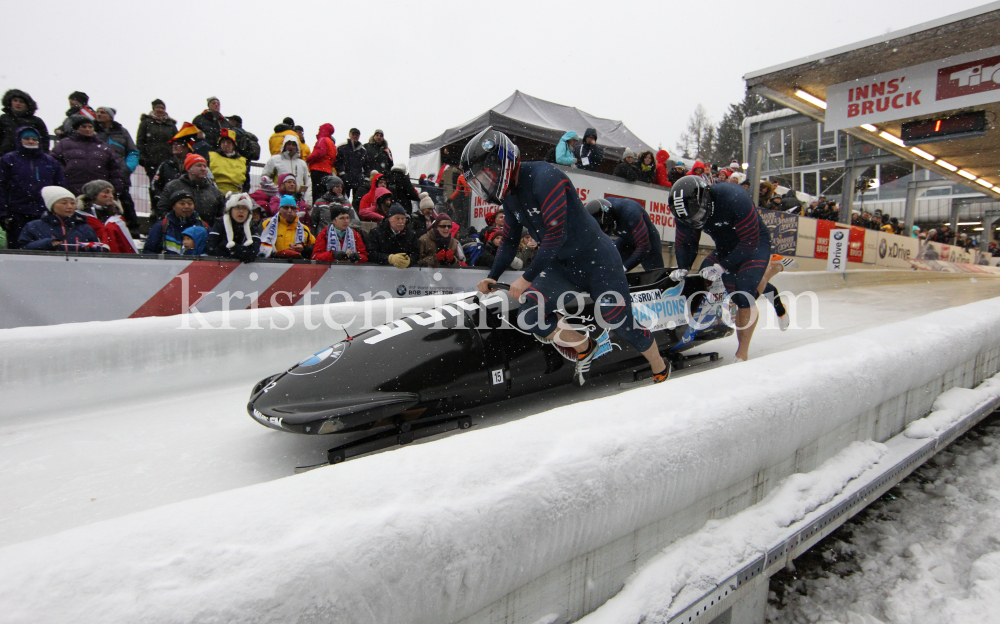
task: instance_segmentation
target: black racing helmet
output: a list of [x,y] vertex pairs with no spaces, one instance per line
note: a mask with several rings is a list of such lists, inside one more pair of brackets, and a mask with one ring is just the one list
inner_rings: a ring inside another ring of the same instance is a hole
[[602,198],[589,201],[585,206],[587,210],[598,222],[602,230],[606,233],[614,232],[615,224],[615,217],[611,210],[611,204],[607,199]]
[[669,208],[677,221],[695,229],[701,229],[712,215],[714,206],[710,193],[710,188],[703,176],[687,175],[676,181],[670,189],[671,198],[669,204]]
[[509,189],[511,178],[520,160],[519,150],[507,136],[491,127],[487,127],[471,139],[465,147],[461,156],[460,163],[467,183],[478,197],[492,205],[501,205]]

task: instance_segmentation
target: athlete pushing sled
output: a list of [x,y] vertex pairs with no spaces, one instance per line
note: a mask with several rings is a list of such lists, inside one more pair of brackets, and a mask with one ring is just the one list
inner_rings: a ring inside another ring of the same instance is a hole
[[581,386],[598,350],[597,342],[568,326],[555,307],[566,293],[590,293],[595,303],[595,314],[611,326],[616,334],[637,349],[650,364],[654,383],[665,381],[669,375],[669,366],[660,355],[652,334],[636,323],[632,313],[628,284],[619,251],[582,204],[575,188],[566,175],[554,166],[543,162],[521,162],[518,148],[506,135],[489,127],[473,137],[466,146],[460,159],[466,181],[479,198],[491,204],[503,206],[505,215],[503,239],[488,277],[477,284],[479,292],[488,293],[513,260],[524,228],[539,242],[537,256],[510,288],[510,296],[516,300],[525,297],[518,319],[519,326],[544,340],[576,351],[575,379]]

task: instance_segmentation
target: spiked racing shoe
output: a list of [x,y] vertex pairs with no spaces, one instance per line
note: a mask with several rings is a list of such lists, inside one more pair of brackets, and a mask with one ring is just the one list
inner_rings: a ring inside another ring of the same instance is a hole
[[585,375],[589,372],[592,361],[594,360],[598,350],[598,343],[592,339],[588,339],[589,343],[589,347],[585,352],[577,354],[577,358],[575,366],[574,379],[580,387],[586,382]]

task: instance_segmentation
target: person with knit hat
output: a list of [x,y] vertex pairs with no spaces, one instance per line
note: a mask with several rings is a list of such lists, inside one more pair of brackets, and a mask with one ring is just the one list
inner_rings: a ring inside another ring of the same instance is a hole
[[319,188],[327,190],[314,202],[311,214],[311,220],[313,229],[321,230],[330,224],[332,218],[330,210],[336,206],[343,206],[349,209],[351,217],[351,227],[361,227],[361,222],[349,199],[344,193],[344,184],[341,178],[335,175],[330,175],[323,179]]
[[331,224],[322,230],[318,236],[313,250],[312,259],[324,262],[339,262],[362,263],[368,262],[369,256],[361,233],[350,226],[350,212],[345,206],[336,206],[331,209]]
[[389,210],[387,218],[380,222],[378,226],[370,231],[368,237],[368,257],[371,262],[382,265],[391,265],[401,269],[409,267],[419,255],[419,237],[410,225],[406,210],[399,204],[393,204]]
[[130,194],[131,182],[131,174],[139,166],[139,151],[129,131],[120,123],[115,121],[116,109],[109,106],[101,106],[96,109],[96,134],[99,139],[110,147],[116,153],[123,164],[122,178],[125,186],[119,190],[118,196],[121,203],[126,221],[133,226],[137,226],[138,222],[133,201]]
[[419,239],[422,236],[432,229],[434,221],[438,215],[434,201],[427,192],[422,192],[419,196],[418,212],[412,216],[412,226]]
[[291,197],[295,204],[297,212],[303,223],[312,229],[311,211],[308,203],[303,200],[301,195],[298,191],[295,176],[289,173],[285,173],[278,176],[278,193],[269,199],[269,214],[273,215],[278,214],[281,202],[287,197]]
[[158,211],[156,207],[163,194],[165,186],[186,173],[184,163],[188,154],[192,153],[192,147],[200,132],[194,125],[188,122],[184,122],[180,130],[176,132],[172,138],[168,140],[171,150],[171,157],[160,164],[150,182],[150,195],[154,213]]
[[41,151],[39,134],[35,128],[30,126],[24,126],[17,129],[15,136],[18,142],[17,149],[0,157],[0,220],[7,235],[8,248],[17,248],[19,235],[24,226],[45,214],[46,208],[41,195],[41,189],[47,186],[64,186],[65,176],[62,165],[52,156]]
[[300,144],[293,132],[293,136],[285,136],[281,152],[268,160],[261,173],[275,180],[282,174],[291,173],[297,182],[297,192],[303,197],[311,184],[308,166],[300,157]]
[[65,113],[66,117],[59,127],[54,129],[54,133],[59,137],[71,134],[73,132],[72,121],[73,117],[80,116],[89,119],[93,122],[96,120],[96,114],[94,110],[88,106],[89,102],[89,96],[85,93],[81,91],[75,91],[68,96],[69,108]]
[[223,214],[225,206],[225,197],[209,177],[209,169],[206,159],[197,154],[188,153],[184,161],[185,174],[166,185],[155,210],[152,218],[157,219],[168,213],[172,204],[170,198],[177,190],[184,190],[192,196],[197,213],[208,223],[212,223]]
[[225,213],[221,219],[217,220],[209,234],[206,250],[209,255],[225,258],[231,258],[244,263],[254,262],[259,252],[261,227],[253,223],[252,214],[254,203],[248,193],[230,193],[227,198]]
[[192,120],[193,125],[197,127],[204,135],[204,140],[211,146],[217,146],[219,141],[222,128],[232,128],[228,119],[222,115],[220,111],[221,105],[220,100],[214,96],[207,97],[207,108]]
[[145,242],[143,254],[156,254],[183,255],[185,251],[183,241],[183,232],[193,226],[200,226],[208,230],[208,225],[202,221],[195,209],[196,198],[186,186],[179,186],[173,189],[168,189],[168,195],[165,204],[169,212],[165,216],[154,221]]
[[115,191],[111,184],[102,180],[95,180],[83,186],[82,194],[77,197],[77,214],[83,216],[97,235],[99,240],[106,245],[111,253],[132,254],[138,253],[137,247],[121,215],[123,211],[121,205],[115,198]]
[[228,128],[223,128],[220,132],[219,145],[209,153],[208,165],[217,186],[222,193],[238,193],[249,189],[249,180],[247,176],[247,159],[239,154],[236,147],[237,135],[235,130]]
[[316,240],[310,229],[299,219],[297,205],[293,196],[287,195],[282,198],[278,214],[266,220],[263,225],[261,237],[260,256],[292,259],[301,258],[310,258]]
[[393,165],[393,156],[384,137],[384,132],[380,129],[376,129],[370,138],[369,142],[364,145],[367,157],[368,167],[384,175],[390,171]]
[[72,120],[72,133],[56,143],[52,150],[52,156],[64,166],[66,186],[74,194],[80,194],[84,184],[93,180],[104,180],[111,183],[119,195],[126,189],[125,166],[115,151],[96,136],[94,121],[84,116],[75,116]]
[[638,180],[638,173],[634,163],[635,159],[635,154],[631,149],[626,148],[623,156],[623,160],[617,164],[614,170],[613,175],[630,182],[634,182]]
[[28,223],[19,234],[18,242],[21,249],[45,251],[85,252],[103,252],[107,250],[83,216],[76,214],[77,202],[76,197],[66,188],[59,186],[48,186],[40,189],[47,211],[40,219]]
[[139,152],[139,165],[144,168],[149,179],[152,180],[161,164],[172,157],[172,146],[171,141],[178,131],[177,122],[167,114],[164,102],[158,98],[152,101],[152,109],[150,113],[145,113],[140,116],[140,122],[136,135],[136,145]]
[[458,242],[453,235],[453,220],[448,216],[440,213],[434,221],[432,228],[418,240],[419,249],[418,253],[419,259],[418,263],[422,266],[433,267],[460,267],[460,254]]

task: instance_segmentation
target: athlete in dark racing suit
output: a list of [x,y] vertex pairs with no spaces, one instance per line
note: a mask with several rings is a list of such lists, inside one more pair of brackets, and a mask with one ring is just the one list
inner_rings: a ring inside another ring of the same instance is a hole
[[489,276],[478,284],[480,292],[487,293],[513,260],[524,228],[539,244],[535,258],[510,288],[510,296],[518,301],[524,295],[525,301],[518,316],[518,325],[542,338],[577,351],[576,378],[581,385],[597,350],[597,343],[562,323],[557,310],[566,293],[589,293],[594,301],[597,320],[640,351],[650,363],[655,383],[668,378],[669,368],[660,355],[652,334],[634,321],[627,281],[618,250],[586,211],[573,185],[562,171],[545,162],[520,162],[518,149],[504,133],[488,128],[470,140],[462,154],[461,164],[470,187],[486,202],[503,205],[505,217],[502,242]]
[[688,273],[697,255],[701,231],[708,233],[715,243],[715,249],[702,263],[700,273],[705,279],[712,281],[721,278],[738,309],[736,321],[738,342],[737,360],[747,361],[750,343],[758,316],[755,302],[771,257],[771,241],[769,232],[747,192],[738,185],[732,184],[709,185],[701,176],[684,176],[671,187],[670,209],[676,220],[675,250],[678,269],[670,274],[673,279],[682,280]]
[[587,211],[594,216],[605,234],[618,236],[614,242],[626,271],[630,271],[640,264],[645,271],[664,268],[660,237],[645,209],[635,200],[624,198],[613,197],[592,200],[586,204]]

